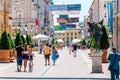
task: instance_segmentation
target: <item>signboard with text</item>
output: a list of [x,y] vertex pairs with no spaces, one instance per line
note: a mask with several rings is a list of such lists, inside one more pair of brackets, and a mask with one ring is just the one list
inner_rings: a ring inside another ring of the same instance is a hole
[[60,23],[70,23],[75,22],[79,22],[79,17],[76,17],[72,18],[57,18],[57,22]]
[[61,11],[59,10],[64,11],[80,11],[81,9],[81,4],[70,4],[66,5],[47,5],[47,10],[52,11]]

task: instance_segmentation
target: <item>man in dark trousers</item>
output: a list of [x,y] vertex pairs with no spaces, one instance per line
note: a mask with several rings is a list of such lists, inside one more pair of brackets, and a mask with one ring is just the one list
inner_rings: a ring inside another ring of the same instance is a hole
[[77,44],[75,44],[77,43],[73,44],[73,56],[76,57],[77,49]]
[[16,57],[17,63],[17,71],[20,72],[21,71],[22,63],[22,57],[24,49],[22,47],[20,41],[18,46],[16,46],[17,58]]
[[120,55],[117,51],[115,47],[113,47],[112,50],[113,51],[109,53],[108,60],[110,61],[109,68],[111,66],[110,72],[111,76],[111,80],[119,80],[119,67]]

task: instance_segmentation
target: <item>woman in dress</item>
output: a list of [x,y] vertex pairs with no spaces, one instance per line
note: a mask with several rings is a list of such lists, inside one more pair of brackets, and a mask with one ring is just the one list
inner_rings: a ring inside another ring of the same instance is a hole
[[55,60],[56,62],[58,52],[57,51],[53,45],[52,52],[52,57],[54,67],[55,65]]
[[29,50],[28,52],[29,48],[29,47],[26,43],[23,54],[24,67],[24,72],[26,72],[27,63],[29,56],[28,57]]

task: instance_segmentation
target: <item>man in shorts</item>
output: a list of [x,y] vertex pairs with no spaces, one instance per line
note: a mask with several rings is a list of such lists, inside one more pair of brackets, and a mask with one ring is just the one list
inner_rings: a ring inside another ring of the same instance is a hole
[[22,59],[23,51],[24,49],[22,47],[20,41],[18,46],[16,46],[17,58],[16,57],[17,63],[17,71],[20,72],[21,71],[22,63]]
[[50,59],[49,61],[51,53],[51,49],[48,44],[48,42],[43,49],[45,60],[45,65],[47,65],[47,62],[49,66],[50,64]]

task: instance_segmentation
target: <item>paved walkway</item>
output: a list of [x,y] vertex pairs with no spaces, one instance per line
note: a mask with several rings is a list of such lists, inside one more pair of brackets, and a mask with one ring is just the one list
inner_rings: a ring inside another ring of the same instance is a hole
[[[81,80],[88,80],[84,78],[103,78],[105,78],[100,80],[104,80],[109,79],[110,75],[109,76],[109,72],[107,68],[108,68],[108,63],[106,63],[102,64],[103,72],[104,73],[91,73],[92,67],[92,58],[88,56],[89,50],[79,50],[78,49],[77,54],[78,52],[77,57],[73,57],[73,54],[69,54],[69,53],[68,49],[62,49],[64,50],[59,50],[60,57],[57,61],[55,66],[52,65],[52,59],[51,61],[51,65],[49,66],[45,66],[44,63],[44,56],[42,54],[38,54],[38,52],[33,52],[35,53],[34,62],[34,68],[33,72],[29,73],[30,72],[17,72],[16,69],[16,62],[10,63],[0,63],[0,77],[2,78],[6,77],[11,78],[16,78],[14,77],[19,78],[78,78],[80,80],[80,78],[82,78]],[[94,79],[96,80],[98,79]],[[28,67],[27,68],[28,70]],[[23,68],[22,69],[23,71]]]

